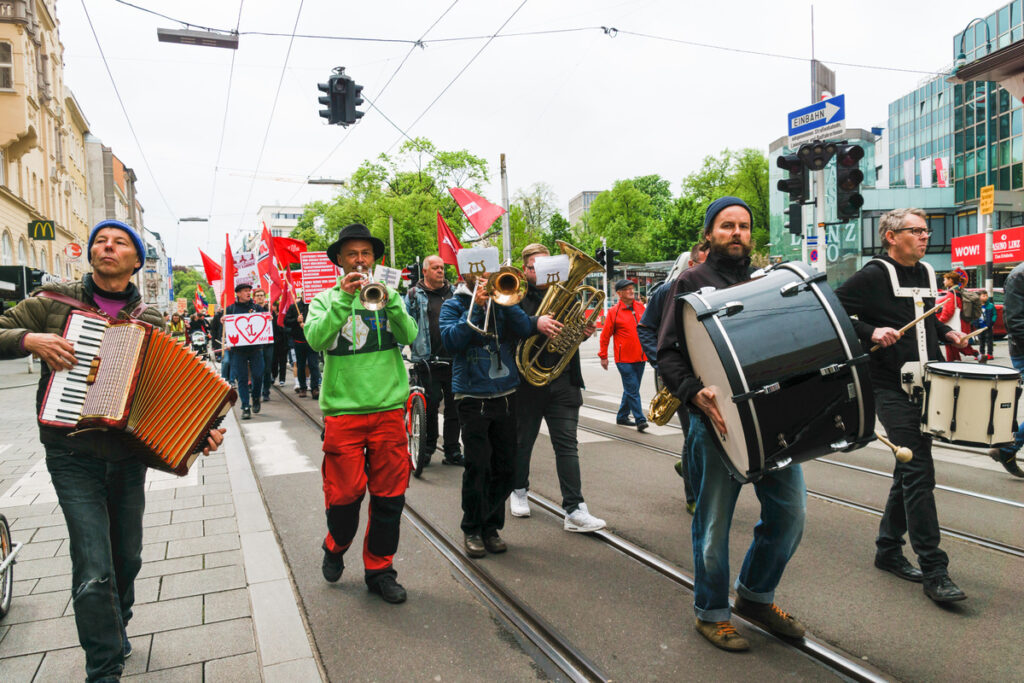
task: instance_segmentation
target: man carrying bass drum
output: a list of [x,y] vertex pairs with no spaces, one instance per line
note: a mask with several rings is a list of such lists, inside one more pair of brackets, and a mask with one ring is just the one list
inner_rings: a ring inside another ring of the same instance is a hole
[[[896,209],[885,214],[879,221],[879,236],[887,253],[873,259],[835,291],[849,316],[864,347],[881,346],[869,359],[877,415],[892,443],[912,449],[913,458],[907,463],[896,461],[892,484],[876,541],[875,566],[910,582],[922,582],[925,595],[939,604],[966,599],[966,594],[948,577],[948,555],[939,548],[940,532],[934,496],[935,472],[931,452],[932,436],[921,432],[921,374],[928,360],[941,360],[938,340],[943,339],[961,349],[966,345],[963,334],[930,315],[902,336],[897,331],[934,306],[937,292],[933,268],[923,260],[929,236],[925,212],[919,209]],[[905,533],[918,557],[920,569],[915,568],[902,554]],[[903,387],[913,385],[910,395]]]
[[[671,286],[659,333],[657,365],[666,386],[689,411],[690,421],[685,451],[696,503],[691,532],[695,567],[695,596],[696,630],[714,645],[730,652],[750,649],[747,642],[730,623],[728,550],[730,526],[741,484],[731,477],[721,450],[707,423],[724,434],[727,428],[716,403],[730,398],[717,395],[694,375],[680,321],[683,303],[675,297],[707,287],[722,288],[750,279],[752,213],[744,201],[728,195],[712,202],[705,212],[704,237],[711,247],[705,262],[681,273]],[[753,483],[762,507],[751,544],[735,584],[738,595],[734,610],[783,638],[803,638],[804,625],[774,604],[774,592],[785,568],[800,542],[804,525],[807,493],[799,464],[771,472]]]

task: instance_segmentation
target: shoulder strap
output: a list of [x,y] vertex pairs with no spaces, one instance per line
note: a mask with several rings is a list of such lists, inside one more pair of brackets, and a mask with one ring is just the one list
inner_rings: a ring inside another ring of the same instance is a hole
[[62,293],[46,290],[41,290],[32,296],[47,298],[64,304],[76,309],[82,310],[97,314],[109,319],[111,317],[103,311],[86,303]]

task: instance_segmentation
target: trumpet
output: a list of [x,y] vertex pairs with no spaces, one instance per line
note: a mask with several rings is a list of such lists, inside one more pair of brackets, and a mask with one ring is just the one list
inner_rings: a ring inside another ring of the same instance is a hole
[[477,291],[481,285],[481,278],[477,279],[467,313],[466,321],[470,328],[485,336],[496,336],[494,332],[487,331],[490,325],[491,304],[496,303],[502,306],[510,306],[518,304],[526,293],[526,282],[521,270],[511,266],[502,266],[498,272],[490,274],[484,282],[484,290],[489,298],[485,311],[483,327],[477,327],[471,320]]
[[363,268],[359,266],[356,271],[363,276],[363,283],[359,291],[359,298],[360,302],[365,309],[372,311],[377,311],[382,309],[386,306],[388,297],[386,286],[378,282],[372,281],[370,275],[365,272]]

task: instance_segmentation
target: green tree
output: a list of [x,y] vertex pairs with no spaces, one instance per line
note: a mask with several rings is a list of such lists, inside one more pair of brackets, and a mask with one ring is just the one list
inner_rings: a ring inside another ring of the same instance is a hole
[[764,251],[769,238],[768,173],[768,159],[760,150],[747,148],[737,151],[726,149],[718,155],[705,157],[700,170],[689,175],[682,182],[682,193],[676,204],[680,219],[685,224],[703,226],[703,211],[711,201],[726,195],[738,196],[750,206],[753,220],[753,236],[755,247],[758,251]]
[[[184,266],[172,266],[172,279],[175,298],[183,298],[187,299],[189,313],[195,312],[193,304],[196,287],[201,287],[207,302],[215,302],[212,288],[206,283],[204,274],[195,269]],[[177,309],[173,305],[172,312]]]
[[546,230],[552,215],[556,213],[557,198],[548,184],[541,182],[535,182],[527,190],[519,189],[513,197],[513,203],[519,206],[529,231],[539,238]]

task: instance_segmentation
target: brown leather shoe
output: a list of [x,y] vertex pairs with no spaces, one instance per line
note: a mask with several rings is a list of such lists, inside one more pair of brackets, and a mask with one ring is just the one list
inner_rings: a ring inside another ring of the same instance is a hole
[[803,638],[805,633],[805,627],[794,617],[783,611],[773,603],[760,603],[747,600],[740,596],[734,603],[733,612],[759,624],[774,634],[785,638],[798,639]]
[[479,534],[466,534],[464,538],[464,547],[468,556],[472,558],[478,558],[485,557],[487,553],[483,540]]
[[300,388],[298,391],[298,395],[300,398],[304,398],[308,395],[306,389],[304,389]]
[[508,548],[507,544],[501,539],[497,532],[495,532],[484,538],[483,542],[487,551],[493,554],[497,554],[506,552]]
[[737,633],[730,621],[712,622],[696,619],[696,630],[711,643],[722,650],[736,652],[749,650],[749,644],[747,640]]

